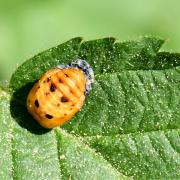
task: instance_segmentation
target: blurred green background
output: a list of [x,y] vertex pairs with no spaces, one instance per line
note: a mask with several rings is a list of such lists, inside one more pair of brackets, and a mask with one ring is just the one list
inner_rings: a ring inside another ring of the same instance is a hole
[[125,40],[134,39],[141,35],[154,35],[162,37],[168,40],[163,49],[178,52],[180,49],[180,1],[176,0],[93,0],[23,0],[0,0],[0,80],[4,79],[8,80],[13,72],[23,61],[46,49],[57,45],[76,36],[82,36],[87,40],[109,36],[113,36],[121,40]]

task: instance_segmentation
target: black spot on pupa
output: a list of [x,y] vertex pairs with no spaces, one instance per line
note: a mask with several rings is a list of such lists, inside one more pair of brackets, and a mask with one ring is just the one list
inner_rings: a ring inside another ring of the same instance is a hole
[[65,117],[67,114],[64,114]]
[[48,77],[47,80],[47,82],[49,82],[51,78],[52,77]]
[[53,116],[49,114],[44,115],[47,117],[45,118],[52,119],[53,117]]
[[40,88],[40,86],[37,87]]
[[56,88],[55,85],[52,83],[51,82],[50,91],[53,92],[57,89]]
[[47,92],[45,94],[46,96],[50,94],[51,93]]
[[65,73],[64,73],[66,77],[70,77]]
[[73,92],[70,88],[70,93],[73,94]]
[[57,106],[59,107],[60,105],[58,102]]
[[39,103],[38,100],[34,100],[36,101],[34,103],[37,108],[39,107]]
[[62,81],[63,80],[59,79],[59,82],[62,83]]
[[47,82],[45,81],[44,79],[43,83]]
[[61,98],[61,102],[68,102],[69,100],[67,97],[63,96]]

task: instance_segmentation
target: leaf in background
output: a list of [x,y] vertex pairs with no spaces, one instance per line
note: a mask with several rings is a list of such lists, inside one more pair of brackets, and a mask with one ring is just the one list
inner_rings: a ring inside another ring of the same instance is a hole
[[[121,179],[125,178],[144,179],[149,178],[154,179],[163,178],[176,179],[180,178],[180,143],[179,138],[180,116],[180,55],[163,52],[158,52],[164,41],[160,39],[151,37],[144,37],[136,41],[119,43],[113,38],[107,38],[88,42],[84,41],[80,38],[76,38],[56,47],[41,53],[27,61],[18,68],[11,78],[10,86],[11,90],[9,95],[1,90],[1,109],[0,114],[2,121],[2,126],[0,135],[3,140],[1,153],[6,152],[4,156],[4,164],[3,175],[8,177],[20,179],[25,177],[31,179],[66,179],[70,178],[75,179]],[[82,58],[87,60],[95,70],[96,80],[92,91],[86,99],[85,107],[70,121],[61,127],[48,131],[40,127],[26,111],[25,102],[28,93],[34,82],[47,70],[63,63],[67,64],[76,58]],[[11,101],[9,106],[9,99],[11,95]]]

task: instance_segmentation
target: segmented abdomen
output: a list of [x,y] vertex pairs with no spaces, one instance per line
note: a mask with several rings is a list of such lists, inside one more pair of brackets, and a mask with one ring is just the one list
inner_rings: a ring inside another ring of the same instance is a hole
[[35,119],[37,119],[42,126],[49,128],[62,124],[66,121],[70,119],[83,105],[85,97],[84,92],[85,92],[86,80],[84,75],[82,71],[78,69],[74,68],[69,68],[67,69],[54,69],[49,71],[44,74],[41,78],[35,85],[30,92],[28,98],[28,107],[29,112],[33,115]]

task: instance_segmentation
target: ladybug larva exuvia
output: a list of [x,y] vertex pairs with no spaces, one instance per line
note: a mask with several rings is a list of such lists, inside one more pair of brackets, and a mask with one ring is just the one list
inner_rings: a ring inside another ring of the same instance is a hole
[[46,128],[51,128],[56,127],[63,124],[70,119],[80,110],[84,103],[85,97],[91,89],[94,81],[94,74],[92,69],[88,63],[84,60],[79,59],[73,62],[68,65],[61,65],[55,68],[48,71],[38,80],[30,91],[27,98],[27,108],[29,112],[38,122],[42,126]]

